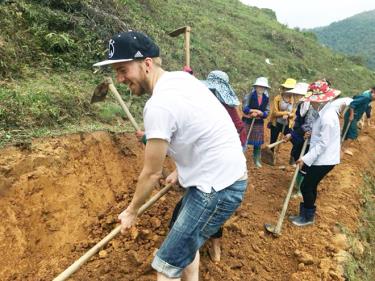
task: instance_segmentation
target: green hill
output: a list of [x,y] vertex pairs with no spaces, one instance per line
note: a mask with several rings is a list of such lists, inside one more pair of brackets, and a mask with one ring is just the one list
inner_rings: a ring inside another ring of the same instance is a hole
[[[93,105],[89,104],[92,91],[105,75],[111,73],[110,68],[94,75],[92,64],[105,58],[108,38],[119,31],[131,29],[144,31],[156,40],[161,47],[165,68],[171,70],[180,70],[183,65],[183,37],[171,38],[166,33],[187,24],[192,27],[191,44],[191,65],[198,78],[204,79],[210,70],[219,69],[227,71],[235,89],[240,96],[247,91],[257,76],[268,76],[275,91],[280,82],[289,76],[310,81],[324,76],[347,95],[355,94],[373,84],[375,75],[365,67],[346,57],[321,46],[313,33],[296,31],[278,23],[272,10],[249,7],[236,0],[213,0],[209,1],[187,0],[144,0],[140,1],[120,0],[95,1],[91,0],[2,0],[0,7],[0,145],[14,140],[27,139],[31,136],[42,136],[82,130],[86,131],[106,128],[112,130],[125,130],[129,128],[123,121],[123,113],[115,101],[111,99],[104,103]],[[131,97],[124,86],[116,85],[130,106],[130,110],[140,122],[144,97]],[[264,63],[267,57],[272,64]]]
[[316,28],[311,30],[313,32],[317,35],[319,41],[337,51],[353,56],[352,59],[361,62],[361,61],[373,69],[375,69],[375,10],[371,10],[354,16],[341,21],[330,24],[329,26]]

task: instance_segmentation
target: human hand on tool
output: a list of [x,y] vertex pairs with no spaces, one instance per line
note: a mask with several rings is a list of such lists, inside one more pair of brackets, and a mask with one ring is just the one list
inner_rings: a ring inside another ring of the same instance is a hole
[[261,111],[257,109],[251,109],[249,114],[250,116],[250,118],[254,118],[261,117],[263,115],[262,111]]
[[287,141],[291,140],[292,136],[290,133],[286,135],[285,135],[283,139],[284,142],[289,142]]
[[287,120],[289,118],[289,114],[286,114],[281,117],[285,120]]
[[304,138],[305,139],[307,139],[311,137],[311,131],[307,131],[306,133],[305,131]]
[[296,165],[300,168],[298,169],[302,169],[302,168],[304,164],[303,160],[301,159],[303,158],[301,158],[297,160],[296,163]]
[[135,224],[137,216],[137,211],[133,209],[129,206],[128,208],[121,213],[120,214],[118,217],[121,223],[121,233],[123,234],[125,233],[127,229],[131,228]]
[[263,116],[263,112],[261,110],[255,109],[255,113],[256,112],[258,117],[262,117]]
[[177,169],[176,169],[165,178],[161,178],[159,181],[161,185],[163,185],[172,184],[172,185],[177,183],[178,181],[178,176]]
[[178,180],[178,175],[177,170],[178,169],[174,170],[171,174],[166,177],[165,182],[167,184],[176,184]]
[[145,132],[141,130],[137,130],[135,134],[136,134],[136,138],[137,137],[140,142],[145,134]]

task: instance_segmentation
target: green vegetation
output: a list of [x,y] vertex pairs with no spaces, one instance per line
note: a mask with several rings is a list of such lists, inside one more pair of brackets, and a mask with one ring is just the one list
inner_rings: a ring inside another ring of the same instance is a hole
[[337,51],[350,55],[351,59],[358,64],[367,64],[370,68],[375,69],[375,10],[361,13],[341,21],[330,24],[329,26],[312,29],[311,31],[315,33],[321,43],[326,45]]
[[[12,141],[26,142],[33,137],[51,136],[80,131],[91,131],[104,129],[114,131],[131,131],[132,127],[124,121],[125,115],[109,92],[107,96],[107,101],[95,104],[90,104],[91,96],[96,84],[101,83],[101,77],[95,77],[90,73],[77,71],[73,75],[64,73],[41,73],[33,74],[33,77],[20,79],[16,82],[4,84],[0,89],[0,147]],[[131,96],[124,86],[119,85],[118,89],[122,93],[123,99],[127,102],[130,109],[136,119],[141,120],[142,105],[147,97],[137,97]]]
[[[364,178],[364,185],[362,189],[363,207],[361,217],[361,226],[357,235],[351,235],[352,241],[361,241],[364,245],[364,255],[353,255],[347,264],[346,269],[346,274],[347,280],[356,281],[370,281],[375,280],[375,251],[374,247],[375,243],[375,200],[374,202],[375,194],[375,178],[368,173]],[[375,168],[373,164],[371,168]]]
[[[240,97],[247,91],[257,76],[268,76],[275,91],[281,81],[288,77],[310,81],[323,77],[330,79],[336,88],[341,89],[345,95],[353,95],[372,85],[375,74],[356,61],[321,46],[313,33],[290,29],[278,23],[272,10],[248,7],[237,0],[215,0],[209,1],[187,0],[145,0],[141,1],[119,0],[98,1],[90,0],[25,0],[13,1],[7,0],[0,3],[0,145],[18,140],[20,136],[39,136],[65,132],[90,128],[123,128],[123,115],[110,93],[108,102],[93,105],[89,103],[94,87],[111,71],[109,67],[94,75],[91,64],[105,58],[108,39],[115,33],[128,29],[141,30],[152,36],[161,47],[165,68],[171,70],[180,70],[184,64],[183,37],[171,38],[166,33],[181,26],[188,25],[192,26],[191,47],[191,65],[197,77],[203,80],[210,70],[219,69],[227,72],[236,91]],[[116,85],[126,101],[131,103],[131,111],[140,123],[142,114],[142,108],[146,98],[131,97],[125,86]],[[266,58],[270,59],[272,65],[264,63]]]

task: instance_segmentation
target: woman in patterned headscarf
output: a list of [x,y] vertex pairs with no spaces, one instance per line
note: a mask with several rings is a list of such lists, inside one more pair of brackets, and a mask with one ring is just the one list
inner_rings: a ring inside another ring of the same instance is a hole
[[240,103],[239,100],[229,82],[229,77],[225,72],[218,70],[214,70],[208,74],[207,79],[203,81],[206,85],[217,98],[225,108],[230,116],[236,128],[239,135],[242,147],[244,146],[246,141],[246,132],[244,123],[242,122],[238,112],[237,108]]

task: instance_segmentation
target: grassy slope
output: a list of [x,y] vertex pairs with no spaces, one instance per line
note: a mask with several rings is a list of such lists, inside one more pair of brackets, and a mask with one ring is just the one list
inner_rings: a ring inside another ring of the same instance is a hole
[[362,13],[338,22],[333,23],[329,26],[317,28],[312,30],[317,36],[320,42],[332,48],[333,49],[350,55],[363,57],[367,64],[373,69],[375,69],[375,51],[374,47],[375,41],[375,10]]
[[[104,128],[119,129],[130,128],[121,122],[122,112],[113,99],[99,105],[91,106],[89,102],[94,87],[110,69],[98,74],[92,74],[92,63],[104,58],[107,39],[116,32],[130,28],[144,31],[149,34],[160,44],[166,68],[173,70],[183,68],[183,37],[171,38],[166,33],[185,24],[192,26],[191,50],[192,66],[198,78],[203,79],[212,69],[221,69],[228,72],[232,84],[240,96],[246,91],[257,76],[264,75],[270,77],[272,86],[276,89],[280,82],[289,76],[309,81],[323,77],[331,79],[336,87],[342,90],[344,94],[351,95],[369,87],[375,76],[367,69],[319,45],[313,34],[289,29],[275,20],[272,12],[249,7],[236,0],[216,0],[208,1],[186,0],[147,0],[139,1],[117,0],[96,1],[90,0],[22,0],[11,3],[5,0],[0,6],[0,79],[0,145],[16,139],[68,131]],[[140,121],[144,98],[130,97],[125,87],[118,86],[126,101],[132,100],[131,110]],[[269,58],[274,65],[265,64],[265,58]]]

